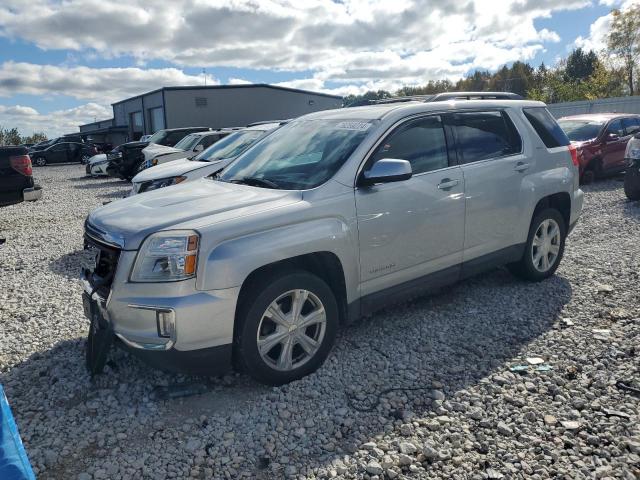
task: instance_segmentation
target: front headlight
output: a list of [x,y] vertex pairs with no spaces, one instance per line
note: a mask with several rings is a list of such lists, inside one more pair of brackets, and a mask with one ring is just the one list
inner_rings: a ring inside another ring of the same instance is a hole
[[174,177],[159,179],[144,183],[143,186],[145,188],[141,188],[140,193],[158,189],[181,183],[188,178],[184,176],[177,176]]
[[177,230],[159,232],[148,237],[138,253],[130,278],[132,282],[168,282],[184,280],[195,277],[199,244],[199,236],[197,232],[189,230],[183,231]]

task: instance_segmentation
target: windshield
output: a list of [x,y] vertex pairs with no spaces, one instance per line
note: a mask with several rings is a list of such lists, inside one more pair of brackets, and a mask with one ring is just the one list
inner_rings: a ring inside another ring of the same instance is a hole
[[151,143],[155,143],[159,144],[165,136],[167,134],[166,130],[160,130],[155,133],[149,137],[148,142]]
[[221,175],[220,180],[230,182],[260,184],[262,186],[269,184],[271,188],[278,188],[298,190],[314,188],[322,184],[332,177],[368,134],[371,123],[362,121],[325,120],[297,120],[278,129],[240,157]]
[[181,140],[175,144],[174,148],[183,150],[188,151],[192,150],[201,138],[201,135],[190,134],[185,137]]
[[248,130],[236,132],[230,135],[217,142],[192,159],[196,161],[204,161],[211,162],[233,158],[241,154],[263,136],[267,132],[260,130]]
[[603,122],[584,120],[559,120],[558,122],[560,126],[564,131],[569,139],[572,141],[586,141],[597,137],[604,124]]

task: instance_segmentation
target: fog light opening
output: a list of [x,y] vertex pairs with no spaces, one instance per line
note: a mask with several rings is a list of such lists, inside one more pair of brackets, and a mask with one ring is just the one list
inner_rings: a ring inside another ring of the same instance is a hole
[[173,338],[175,331],[175,314],[173,310],[156,310],[157,323],[158,335],[164,338]]

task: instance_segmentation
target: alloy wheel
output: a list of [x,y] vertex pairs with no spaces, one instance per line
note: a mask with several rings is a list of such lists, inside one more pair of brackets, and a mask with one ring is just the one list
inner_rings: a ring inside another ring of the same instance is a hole
[[318,297],[310,291],[302,289],[298,289],[285,292],[272,302],[263,314],[258,326],[257,335],[257,345],[260,356],[264,362],[272,368],[281,371],[290,371],[298,368],[310,360],[317,353],[321,346],[325,335],[327,323],[326,312],[324,306]]
[[558,223],[553,219],[547,218],[541,222],[537,229],[533,238],[531,254],[534,267],[540,272],[544,273],[550,270],[554,265],[558,258],[561,242],[561,232]]

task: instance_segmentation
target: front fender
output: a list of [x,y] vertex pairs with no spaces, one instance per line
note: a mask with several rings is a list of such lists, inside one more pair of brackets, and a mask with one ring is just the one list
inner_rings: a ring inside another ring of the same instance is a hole
[[208,255],[198,274],[197,286],[198,290],[214,290],[241,286],[246,278],[257,269],[272,263],[302,255],[320,252],[329,252],[336,255],[343,267],[348,300],[354,298],[357,290],[358,260],[356,244],[357,238],[347,223],[337,218],[322,218],[280,227],[224,241],[213,249]]

